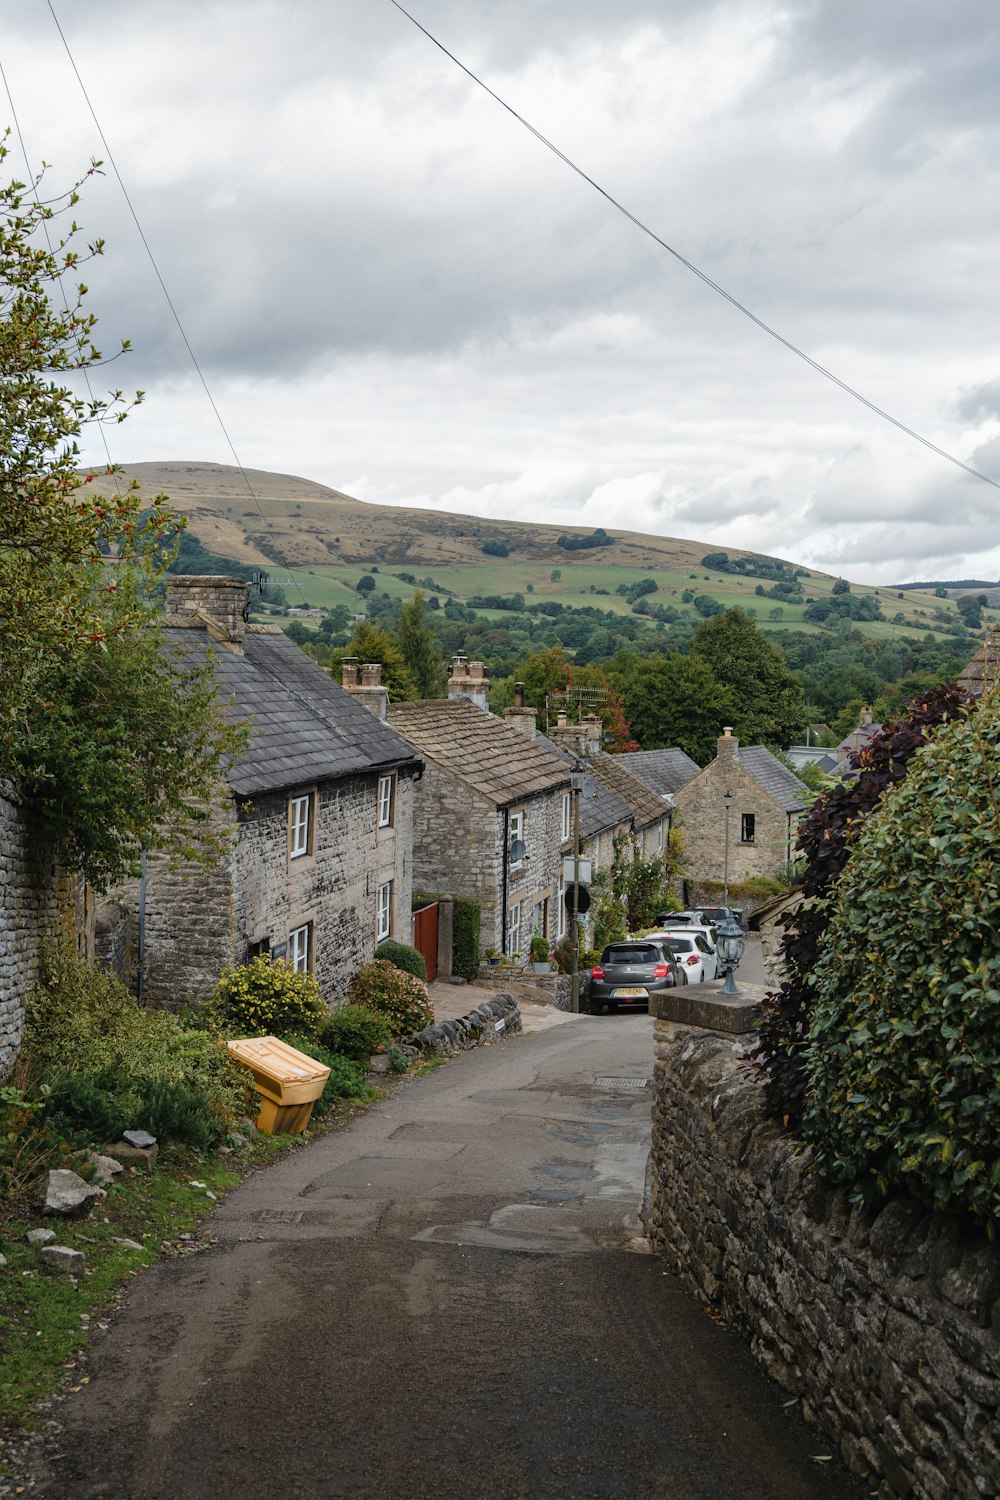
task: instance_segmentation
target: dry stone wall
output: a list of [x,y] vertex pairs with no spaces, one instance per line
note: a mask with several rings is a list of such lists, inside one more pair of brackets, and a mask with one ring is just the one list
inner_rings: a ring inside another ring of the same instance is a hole
[[851,1205],[845,1194],[822,1183],[811,1169],[809,1150],[763,1116],[760,1086],[742,1061],[747,1041],[657,1020],[650,1233],[655,1247],[692,1290],[748,1335],[755,1354],[770,1374],[801,1401],[805,1416],[822,1427],[849,1467],[869,1475],[879,1500],[978,1500],[1000,1494],[1000,1247],[976,1229],[961,1231],[908,1200],[893,1200],[876,1213]]
[[42,949],[47,942],[64,941],[89,952],[88,935],[91,919],[84,883],[78,877],[60,875],[33,826],[29,808],[8,783],[0,783],[0,1079],[10,1070],[20,1047],[24,1030],[24,1000],[38,979]]

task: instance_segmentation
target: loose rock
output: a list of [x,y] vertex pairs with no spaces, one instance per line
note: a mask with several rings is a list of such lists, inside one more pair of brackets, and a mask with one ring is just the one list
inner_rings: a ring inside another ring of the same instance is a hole
[[65,1246],[52,1245],[43,1247],[40,1253],[40,1259],[45,1269],[55,1274],[81,1275],[86,1268],[85,1256],[79,1251]]
[[41,1248],[55,1241],[56,1235],[53,1230],[46,1228],[36,1228],[26,1232],[23,1237],[26,1243],[33,1248]]
[[148,1148],[157,1144],[157,1140],[155,1136],[146,1131],[140,1130],[131,1130],[123,1132],[122,1139],[130,1145],[142,1149]]
[[113,1237],[113,1243],[121,1247],[134,1251],[143,1251],[146,1247],[140,1243],[128,1238],[122,1237]]
[[86,1182],[76,1173],[66,1169],[57,1169],[47,1173],[43,1182],[41,1198],[43,1212],[68,1217],[81,1217],[87,1214],[95,1201],[105,1196],[104,1189]]
[[113,1181],[124,1169],[122,1163],[115,1158],[97,1153],[91,1153],[88,1158],[88,1164],[91,1170],[91,1181],[99,1186],[104,1186]]
[[126,1166],[152,1173],[158,1154],[158,1145],[154,1144],[148,1147],[139,1148],[123,1140],[106,1147],[106,1154]]

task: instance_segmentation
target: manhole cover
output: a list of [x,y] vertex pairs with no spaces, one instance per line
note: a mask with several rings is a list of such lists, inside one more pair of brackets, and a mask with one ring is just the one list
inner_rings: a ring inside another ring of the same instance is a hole
[[263,1210],[256,1216],[259,1223],[297,1224],[303,1220],[303,1211],[279,1210]]
[[644,1078],[612,1077],[596,1077],[595,1084],[602,1087],[628,1089],[641,1089],[647,1087],[648,1080]]

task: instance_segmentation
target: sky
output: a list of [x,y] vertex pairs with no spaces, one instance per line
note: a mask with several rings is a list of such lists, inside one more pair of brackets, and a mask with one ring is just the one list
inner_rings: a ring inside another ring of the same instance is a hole
[[[32,167],[47,161],[46,189],[63,188],[105,153],[94,113],[213,400],[208,399],[113,173],[89,179],[75,212],[88,235],[108,242],[85,276],[107,351],[126,336],[134,347],[109,378],[147,398],[109,437],[114,460],[235,460],[251,468],[301,475],[366,500],[493,517],[644,531],[767,552],[863,582],[1000,576],[999,494],[886,424],[775,342],[626,219],[463,73],[388,0],[143,0],[0,0],[0,60]],[[787,339],[926,438],[1000,482],[1000,353],[994,309],[1000,250],[1000,11],[995,0],[567,0],[409,0],[418,21],[635,216]],[[16,136],[5,176],[25,175]]]

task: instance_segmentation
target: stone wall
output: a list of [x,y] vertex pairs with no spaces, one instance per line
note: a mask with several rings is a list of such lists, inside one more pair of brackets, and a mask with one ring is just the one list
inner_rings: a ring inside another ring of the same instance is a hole
[[884,1500],[977,1500],[1000,1493],[1000,1449],[996,1424],[1000,1395],[1000,1247],[973,1229],[960,1232],[909,1200],[894,1199],[875,1213],[850,1204],[845,1194],[822,1183],[810,1169],[810,1150],[762,1115],[760,1086],[741,1061],[747,1041],[657,1020],[650,1233],[654,1246],[690,1289],[748,1335],[756,1356],[828,1436],[816,1446],[836,1448],[848,1466],[869,1477],[871,1492]]
[[[789,816],[735,758],[717,758],[675,794],[675,805],[685,839],[685,879],[693,885],[701,881],[722,882],[726,865],[726,819],[723,795],[728,789],[734,794],[729,817],[729,847],[728,874],[731,887],[756,876],[776,877],[786,866],[796,834],[798,815]],[[755,821],[753,842],[741,841],[742,815],[753,814]]]
[[567,1012],[571,1010],[571,976],[555,972],[548,974],[543,974],[503,965],[492,966],[483,964],[475,980],[477,987],[495,990],[499,993],[511,992],[520,1000],[550,1006]]
[[8,783],[0,783],[0,1079],[6,1075],[15,1061],[24,1033],[24,1001],[39,977],[41,952],[46,943],[69,943],[85,954],[91,953],[93,915],[87,890],[80,877],[61,875],[46,850],[30,817],[30,809]]
[[450,1054],[491,1044],[522,1033],[522,1019],[515,997],[509,993],[498,993],[495,997],[480,1004],[463,1017],[433,1023],[410,1039],[410,1043],[422,1051],[436,1051]]
[[[209,870],[190,862],[174,865],[163,855],[148,859],[145,931],[144,997],[152,1004],[170,1007],[205,996],[226,964],[245,962],[250,949],[265,944],[280,951],[293,930],[311,924],[312,968],[324,998],[331,1004],[341,998],[354,971],[373,957],[375,947],[376,895],[379,884],[393,882],[393,935],[407,944],[411,939],[413,777],[400,774],[397,780],[392,827],[377,828],[377,778],[374,774],[293,789],[296,794],[312,791],[316,799],[312,852],[292,860],[288,855],[288,792],[265,794],[243,801],[235,812],[221,801],[214,816],[217,828],[227,820],[234,826],[230,852]],[[130,967],[137,968],[138,882],[117,895],[130,908]]]

